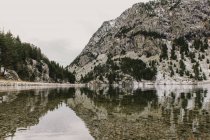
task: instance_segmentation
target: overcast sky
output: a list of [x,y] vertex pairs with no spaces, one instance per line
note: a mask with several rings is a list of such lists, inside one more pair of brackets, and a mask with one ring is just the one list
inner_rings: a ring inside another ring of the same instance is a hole
[[103,22],[109,20],[113,19],[117,17],[125,10],[130,7],[134,4],[139,2],[148,1],[146,0],[0,0],[1,5],[0,12],[0,29],[6,31],[10,30],[14,35],[19,35],[23,42],[28,42],[33,44],[41,48],[42,52],[47,55],[49,59],[54,60],[65,66],[71,63],[74,59],[82,50],[88,42],[94,32],[96,32]]

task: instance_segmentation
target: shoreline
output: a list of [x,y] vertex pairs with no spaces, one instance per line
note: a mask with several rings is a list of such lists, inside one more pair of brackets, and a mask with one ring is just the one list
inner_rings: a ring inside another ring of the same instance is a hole
[[[0,87],[7,86],[70,86],[75,87],[80,86],[93,85],[95,84],[85,83],[79,83],[75,84],[69,83],[53,83],[39,82],[35,82],[19,81],[0,80]],[[164,81],[166,82],[160,81],[162,82],[152,81],[146,81],[138,82],[134,81],[134,84],[143,85],[195,85],[210,84],[210,81],[199,81],[195,82],[189,81],[185,82],[187,81],[176,82],[172,82]],[[110,85],[108,84],[101,84],[104,85]],[[117,85],[116,84],[113,84],[113,85]],[[118,85],[120,85],[121,84],[117,84]]]
[[152,85],[156,86],[161,85],[161,86],[166,85],[166,86],[173,85],[208,85],[210,84],[210,80],[206,80],[208,81],[148,81],[136,82],[135,80],[134,84],[137,85],[141,86],[148,85]]
[[[54,83],[36,82],[19,81],[5,80],[0,80],[0,90],[4,87],[84,87],[93,85],[95,84],[85,83],[79,83],[75,84],[69,83]],[[134,80],[133,85],[141,87],[144,86],[164,86],[182,85],[209,85],[210,83],[209,79],[208,81],[183,81],[179,82],[165,81],[158,81],[160,82],[154,81],[143,81],[139,82],[135,81]],[[102,85],[110,85],[108,84],[99,84]],[[122,85],[120,84],[112,84],[115,85]]]
[[71,87],[72,85],[72,87],[79,86],[83,86],[86,84],[79,84],[63,83],[51,83],[39,82],[35,82],[19,81],[14,81],[0,80],[0,87],[9,86],[67,86]]
[[26,90],[37,89],[54,88],[64,88],[79,87],[77,88],[82,87],[86,86],[84,85],[86,84],[79,84],[63,83],[50,83],[38,82],[34,82],[18,81],[14,81],[0,80],[0,92],[9,91]]

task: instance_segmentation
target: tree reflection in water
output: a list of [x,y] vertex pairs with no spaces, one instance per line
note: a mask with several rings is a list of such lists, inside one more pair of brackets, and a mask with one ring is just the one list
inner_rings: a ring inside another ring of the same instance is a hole
[[0,96],[0,137],[2,138],[9,135],[13,135],[19,130],[25,129],[31,126],[38,125],[41,117],[45,116],[47,112],[57,110],[62,103],[64,103],[69,107],[74,110],[77,115],[84,121],[93,137],[98,140],[103,140],[142,139],[210,139],[210,93],[208,88],[194,88],[181,90],[173,89],[175,90],[169,89],[161,90],[153,88],[149,89],[114,88],[112,87],[105,87],[94,89],[84,88],[73,88],[37,90],[1,93]]
[[73,98],[74,96],[75,89],[71,88],[73,89],[56,89],[34,90],[26,91],[10,92],[0,93],[0,97],[1,101],[0,106],[0,138],[3,138],[9,135],[14,135],[17,130],[20,130],[28,128],[29,126],[33,126],[38,124],[41,117],[45,115],[48,111],[52,111],[58,108],[58,106],[63,102],[67,102],[65,101],[69,98]]

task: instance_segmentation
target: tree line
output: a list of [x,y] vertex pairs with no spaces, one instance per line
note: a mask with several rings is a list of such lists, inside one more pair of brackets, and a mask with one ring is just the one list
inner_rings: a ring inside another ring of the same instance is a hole
[[30,77],[29,72],[27,68],[27,65],[26,60],[35,60],[38,62],[42,62],[47,64],[49,68],[49,75],[51,79],[51,81],[56,82],[66,81],[67,82],[73,83],[75,82],[75,78],[73,74],[71,73],[65,68],[54,61],[50,61],[41,51],[40,48],[37,47],[32,44],[28,43],[25,43],[20,40],[19,36],[15,37],[10,32],[4,33],[5,32],[0,32],[0,67],[5,67],[3,68],[8,69],[16,71],[19,76],[22,80],[31,81],[35,80],[34,79]]

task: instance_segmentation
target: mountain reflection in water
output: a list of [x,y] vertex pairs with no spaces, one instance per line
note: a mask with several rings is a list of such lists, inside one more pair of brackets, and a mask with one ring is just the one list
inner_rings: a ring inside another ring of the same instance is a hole
[[66,139],[83,139],[87,140],[92,139],[100,140],[145,139],[145,140],[150,139],[154,140],[161,139],[181,139],[185,140],[192,139],[210,139],[210,89],[207,87],[197,88],[193,87],[187,88],[180,87],[174,88],[167,88],[165,87],[159,88],[137,89],[125,88],[102,87],[93,89],[87,88],[79,88],[48,89],[0,93],[0,138],[10,139],[13,138],[14,140],[19,139]]

